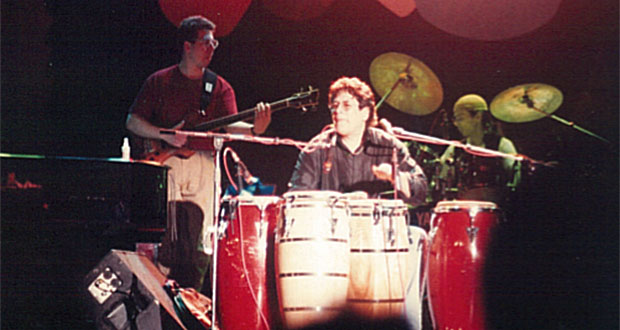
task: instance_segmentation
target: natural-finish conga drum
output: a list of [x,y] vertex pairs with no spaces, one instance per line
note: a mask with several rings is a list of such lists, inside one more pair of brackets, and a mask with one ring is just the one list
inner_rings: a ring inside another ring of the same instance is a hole
[[411,265],[408,261],[410,247],[407,228],[408,224],[407,208],[401,200],[362,199],[349,199],[350,213],[351,241],[350,256],[350,278],[347,299],[349,307],[355,312],[366,318],[377,319],[396,317],[404,317],[407,288],[411,274]]
[[245,196],[229,198],[223,201],[221,214],[225,215],[221,222],[225,222],[226,228],[218,246],[217,285],[217,311],[220,329],[273,329],[279,327],[279,314],[274,273],[274,231],[281,212],[282,199],[274,196]]
[[329,191],[298,191],[284,194],[283,215],[278,223],[276,234],[276,272],[279,302],[283,323],[289,329],[298,328],[313,324],[325,322],[338,315],[346,307],[346,298],[349,279],[349,222],[345,199],[340,193]]
[[500,223],[501,215],[495,203],[482,201],[441,201],[435,207],[431,222],[431,230],[429,236],[431,241],[428,259],[428,281],[429,305],[433,322],[436,329],[448,329],[481,330],[485,329],[485,313],[483,279],[483,269],[488,248],[492,238],[494,228]]

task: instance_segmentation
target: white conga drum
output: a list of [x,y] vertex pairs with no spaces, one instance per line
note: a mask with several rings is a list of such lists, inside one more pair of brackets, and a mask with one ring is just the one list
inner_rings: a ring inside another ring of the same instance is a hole
[[366,318],[377,319],[393,317],[405,317],[405,299],[411,271],[409,261],[409,239],[407,233],[407,208],[401,200],[359,199],[349,199],[351,236],[350,261],[350,278],[347,299],[349,307],[355,312]]
[[423,300],[426,276],[426,254],[428,250],[428,236],[425,230],[421,227],[410,225],[409,230],[410,253],[408,259],[408,261],[412,270],[407,289],[406,303],[406,316],[407,320],[410,325],[412,330],[422,330],[422,304]]
[[283,216],[279,220],[276,231],[276,273],[279,302],[283,323],[287,328],[292,329],[327,321],[336,316],[345,309],[349,277],[349,222],[345,199],[341,193],[330,191],[298,191],[284,194]]

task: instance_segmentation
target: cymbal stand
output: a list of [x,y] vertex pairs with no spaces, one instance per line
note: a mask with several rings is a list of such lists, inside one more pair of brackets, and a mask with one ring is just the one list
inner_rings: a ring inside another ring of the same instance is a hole
[[527,107],[533,110],[545,115],[546,117],[551,118],[577,130],[600,140],[607,143],[610,143],[610,141],[592,132],[588,131],[588,130],[577,125],[574,122],[566,120],[553,114],[549,114],[536,107],[533,102],[529,97],[526,92],[523,97],[521,102],[527,105]]
[[387,98],[391,95],[401,82],[406,81],[410,82],[414,86],[412,87],[417,87],[413,81],[413,77],[407,74],[408,70],[411,65],[410,61],[404,71],[400,74],[398,79],[394,84],[377,103],[375,106],[375,109],[379,109],[381,105],[385,102]]
[[610,141],[592,132],[588,131],[588,130],[577,125],[574,122],[563,119],[553,114],[547,116],[558,121],[581,132],[591,136],[600,140],[607,143],[610,143]]

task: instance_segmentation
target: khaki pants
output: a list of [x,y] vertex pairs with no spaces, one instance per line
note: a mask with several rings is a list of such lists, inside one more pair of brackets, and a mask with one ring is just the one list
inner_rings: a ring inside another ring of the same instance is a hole
[[186,159],[171,157],[163,164],[170,167],[168,174],[168,186],[169,216],[166,234],[163,240],[160,258],[161,263],[170,268],[170,277],[174,279],[183,287],[191,287],[199,291],[203,288],[203,284],[211,264],[212,245],[210,231],[214,224],[213,218],[214,174],[214,160],[212,152],[201,151]]

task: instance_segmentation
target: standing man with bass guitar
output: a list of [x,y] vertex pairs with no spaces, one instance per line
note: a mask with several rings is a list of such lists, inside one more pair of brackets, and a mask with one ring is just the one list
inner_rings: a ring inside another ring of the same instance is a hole
[[[163,240],[159,260],[161,264],[171,269],[169,276],[174,279],[183,287],[191,287],[210,295],[208,273],[211,263],[214,221],[213,217],[214,179],[214,148],[211,140],[191,138],[181,134],[160,134],[161,129],[183,129],[190,130],[198,124],[237,113],[237,107],[233,88],[226,80],[207,69],[218,43],[214,36],[215,24],[201,16],[191,16],[182,21],[177,31],[177,39],[181,52],[181,59],[179,63],[156,72],[147,78],[129,111],[125,127],[134,135],[145,139],[145,151],[151,155],[145,158],[161,160],[168,168],[168,200],[170,205],[166,234]],[[257,105],[253,125],[243,122],[237,122],[224,127],[230,133],[259,135],[265,132],[271,120],[271,110],[269,105],[261,102]],[[156,159],[156,155],[168,155],[164,158]],[[206,277],[208,283],[202,288]]]

